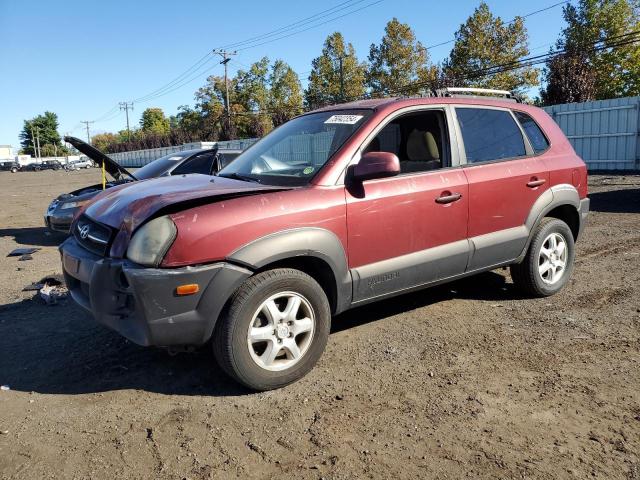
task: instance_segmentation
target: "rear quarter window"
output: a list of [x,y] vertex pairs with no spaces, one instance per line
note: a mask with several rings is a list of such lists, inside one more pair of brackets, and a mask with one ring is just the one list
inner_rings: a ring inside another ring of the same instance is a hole
[[547,138],[538,125],[531,116],[523,112],[514,111],[514,114],[520,123],[528,138],[534,151],[536,154],[541,153],[548,149],[550,144]]
[[525,143],[520,129],[509,111],[479,108],[455,108],[462,135],[466,154],[467,163],[476,163],[521,157],[526,155]]

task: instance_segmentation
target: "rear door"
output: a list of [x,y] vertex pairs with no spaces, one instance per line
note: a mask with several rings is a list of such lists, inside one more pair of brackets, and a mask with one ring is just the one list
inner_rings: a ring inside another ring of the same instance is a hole
[[451,121],[450,110],[443,107],[408,111],[389,119],[375,131],[360,151],[388,151],[396,154],[400,158],[401,174],[395,177],[366,181],[358,185],[347,185],[346,190],[349,264],[354,280],[353,301],[359,302],[412,288],[464,272],[469,252],[467,237],[468,192],[466,177],[458,166],[457,149],[451,149],[453,132],[449,127]]
[[511,110],[503,108],[468,106],[456,106],[455,110],[463,151],[462,155],[463,169],[469,184],[469,215],[468,234],[474,250],[467,269],[471,271],[504,263],[517,258],[525,246],[529,233],[525,225],[525,221],[534,204],[543,192],[549,188],[549,174],[543,160],[534,150]]

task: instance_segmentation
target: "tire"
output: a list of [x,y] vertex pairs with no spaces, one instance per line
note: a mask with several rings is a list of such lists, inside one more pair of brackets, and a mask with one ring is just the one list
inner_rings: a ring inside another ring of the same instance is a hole
[[18,170],[16,168],[12,168],[11,171],[11,173],[17,173]]
[[[250,278],[234,293],[218,321],[213,340],[214,354],[219,365],[227,374],[241,384],[253,390],[262,391],[283,387],[303,377],[314,367],[324,351],[329,335],[331,319],[330,306],[325,292],[313,278],[299,270],[283,268],[265,271]],[[298,315],[285,317],[281,323],[279,314],[286,314],[286,307],[295,305],[298,301],[293,299],[299,299]],[[249,338],[250,326],[257,340]],[[278,308],[278,312],[269,309],[267,305]],[[299,355],[297,359],[293,354],[296,347]]]
[[[545,217],[540,223],[535,230],[524,260],[519,264],[515,264],[510,267],[511,275],[515,285],[525,294],[536,297],[546,297],[554,294],[561,290],[568,281],[573,271],[575,255],[575,248],[573,235],[567,224],[561,220],[555,218]],[[551,238],[555,238],[556,249],[549,248],[554,245]],[[564,244],[564,249],[559,248],[562,240]],[[557,254],[561,251],[567,253]]]

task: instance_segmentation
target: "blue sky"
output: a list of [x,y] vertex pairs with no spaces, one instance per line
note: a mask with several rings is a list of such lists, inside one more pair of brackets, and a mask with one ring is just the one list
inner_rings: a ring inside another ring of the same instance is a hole
[[[345,0],[327,0],[323,2],[302,2],[298,0],[225,2],[198,0],[169,1],[161,0],[58,1],[50,0],[0,0],[0,144],[12,144],[17,150],[19,133],[24,120],[48,110],[58,113],[61,133],[69,132],[83,138],[84,131],[79,121],[107,118],[91,125],[92,134],[104,131],[116,131],[125,127],[124,112],[105,115],[118,102],[142,97],[165,85],[186,70],[211,49],[259,35],[342,4]],[[450,40],[459,26],[473,11],[480,0],[433,1],[417,0],[383,0],[375,5],[288,38],[241,51],[229,64],[230,74],[266,55],[272,59],[281,58],[303,75],[304,85],[311,60],[318,55],[327,35],[338,30],[353,44],[359,57],[364,60],[372,42],[379,42],[387,21],[393,17],[410,24],[420,41],[427,46]],[[151,101],[135,103],[131,123],[137,123],[141,112],[148,107],[162,107],[167,114],[173,114],[179,105],[192,104],[194,91],[203,84],[208,74],[222,74],[222,66],[212,59],[191,82]],[[546,52],[557,37],[563,25],[560,6],[526,19],[533,54]],[[487,0],[492,11],[506,20],[552,5],[558,1]],[[451,44],[429,50],[433,61],[438,61],[448,56]],[[370,4],[375,0],[364,0],[351,10]],[[334,17],[350,11],[342,10]]]

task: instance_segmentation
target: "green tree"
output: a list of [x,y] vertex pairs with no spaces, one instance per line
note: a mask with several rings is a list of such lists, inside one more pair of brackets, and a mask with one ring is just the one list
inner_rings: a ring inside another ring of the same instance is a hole
[[140,124],[141,129],[144,134],[168,134],[170,129],[169,121],[165,116],[163,110],[160,108],[146,108],[142,114]]
[[34,147],[34,140],[39,143],[41,156],[47,156],[55,154],[64,155],[68,154],[68,150],[62,143],[61,138],[58,132],[58,118],[55,113],[46,111],[43,115],[39,115],[29,120],[25,120],[20,136],[21,150],[24,154],[36,155],[36,151]]
[[302,87],[298,75],[288,64],[281,60],[276,60],[272,67],[269,82],[270,88],[268,106],[270,113],[273,126],[278,126],[303,112],[303,100]]
[[506,23],[499,17],[493,15],[486,3],[482,2],[456,33],[456,40],[449,57],[445,62],[444,68],[450,81],[459,86],[502,89],[521,92],[538,84],[538,70],[532,67],[524,67],[489,75],[482,75],[481,71],[494,67],[513,63],[529,54],[528,33],[522,17],[517,17],[512,22]]
[[326,105],[359,98],[365,93],[365,78],[366,66],[358,61],[353,45],[349,43],[345,45],[344,39],[341,33],[335,32],[327,37],[320,56],[312,60],[312,70],[308,79],[309,83],[305,93],[305,104],[310,109]]
[[625,45],[614,45],[633,38],[623,36],[640,29],[640,2],[636,0],[580,0],[577,5],[569,4],[564,7],[563,14],[567,25],[555,45],[556,50],[566,51],[566,55],[553,57],[547,64],[544,72],[545,88],[540,92],[544,104],[562,103],[640,95],[640,43],[632,42]]
[[234,79],[234,96],[233,100],[234,106],[233,110],[239,117],[233,119],[240,136],[260,137],[272,130],[273,126],[270,116],[267,112],[269,101],[269,61],[268,57],[264,57],[251,65],[248,71],[239,70]]
[[103,152],[109,152],[112,145],[119,143],[121,140],[119,136],[113,133],[105,132],[106,133],[97,134],[91,137],[91,141],[92,145],[99,150]]
[[416,94],[428,89],[435,80],[437,75],[436,68],[429,63],[428,52],[416,38],[414,33],[408,24],[400,23],[397,18],[393,18],[385,27],[385,33],[379,45],[371,44],[368,60],[369,64],[366,83],[372,94],[391,95],[400,93],[407,94]]
[[[237,138],[237,133],[233,127],[233,122],[230,129],[226,120],[225,107],[225,100],[226,94],[224,81],[224,77],[214,76],[209,76],[206,81],[205,85],[197,90],[195,94],[196,104],[196,111],[201,115],[202,129],[202,140],[228,140]],[[230,80],[230,101],[233,101],[234,91],[234,80]]]
[[178,113],[173,118],[175,118],[175,122],[172,128],[182,130],[189,135],[198,136],[202,129],[202,116],[198,111],[186,105],[182,105],[178,107]]

